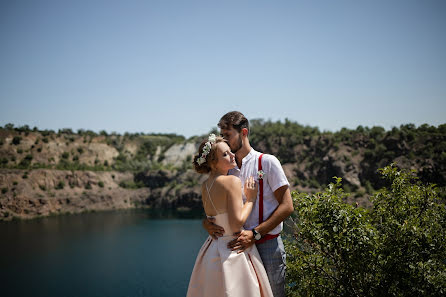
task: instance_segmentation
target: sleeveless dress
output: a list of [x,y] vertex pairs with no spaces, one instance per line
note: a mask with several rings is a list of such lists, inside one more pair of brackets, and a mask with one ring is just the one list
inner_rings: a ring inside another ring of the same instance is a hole
[[215,217],[216,224],[224,228],[225,232],[223,236],[215,240],[210,236],[206,239],[199,252],[193,269],[188,288],[187,297],[249,297],[253,296],[264,297],[273,297],[273,296],[266,272],[255,244],[241,253],[237,254],[237,251],[232,251],[227,248],[227,244],[235,237],[230,233],[225,230],[231,230],[227,213],[218,213],[209,194],[210,194],[206,184],[209,199],[217,214]]

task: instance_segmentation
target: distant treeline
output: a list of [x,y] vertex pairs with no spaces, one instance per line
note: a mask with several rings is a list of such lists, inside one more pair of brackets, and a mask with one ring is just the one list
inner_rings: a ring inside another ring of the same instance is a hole
[[336,161],[345,163],[346,167],[359,166],[361,181],[371,181],[375,188],[380,187],[381,180],[376,174],[377,170],[394,162],[403,167],[408,167],[419,171],[422,180],[437,184],[442,186],[446,185],[446,123],[437,127],[426,124],[417,127],[413,124],[402,125],[387,131],[381,126],[367,127],[359,126],[355,129],[344,128],[336,132],[321,132],[317,127],[304,126],[288,120],[275,122],[259,120],[251,120],[252,125],[250,138],[252,145],[263,151],[273,153],[284,163],[305,163],[308,170],[319,172],[318,182],[327,186],[332,180],[331,160],[327,160],[327,156],[337,156],[341,158]]
[[126,132],[122,135],[116,132],[107,133],[104,129],[97,132],[91,130],[79,129],[75,132],[70,128],[62,128],[57,131],[49,129],[41,130],[37,127],[33,127],[32,130],[29,125],[25,125],[18,127],[14,127],[15,124],[9,123],[2,127],[0,125],[0,129],[26,133],[33,132],[38,132],[45,136],[57,134],[58,135],[70,135],[89,136],[93,137],[100,136],[122,136],[126,137],[149,136],[161,136],[178,138],[185,139],[184,136],[179,135],[174,133],[150,133],[138,132],[132,133]]
[[[292,170],[290,183],[295,187],[299,187],[304,190],[320,189],[332,182],[334,176],[342,177],[345,191],[356,193],[358,197],[370,194],[384,185],[383,180],[376,174],[378,169],[395,162],[400,168],[415,169],[422,181],[436,184],[443,188],[446,184],[446,123],[437,127],[426,124],[417,127],[413,124],[407,124],[387,130],[380,126],[368,127],[359,126],[355,129],[343,128],[338,132],[320,131],[317,127],[305,126],[289,120],[281,121],[265,121],[261,119],[252,119],[251,123],[250,140],[253,147],[257,150],[276,155],[282,163]],[[161,169],[186,171],[191,168],[191,157],[187,158],[179,168],[174,168],[170,165],[162,162],[167,149],[175,144],[189,142],[198,143],[207,135],[195,136],[188,139],[178,134],[152,133],[125,133],[121,136],[115,132],[109,134],[103,130],[98,133],[93,131],[80,129],[76,132],[69,128],[61,129],[56,132],[52,130],[39,130],[36,126],[32,130],[29,126],[15,127],[12,123],[0,128],[0,151],[9,154],[0,156],[0,167],[30,169],[38,167],[77,170],[108,170],[131,171],[137,174],[144,171]],[[82,164],[82,158],[89,150],[87,146],[94,140],[115,148],[119,154],[111,160],[101,160],[100,155],[88,164]],[[52,162],[51,155],[52,151],[48,151],[48,161],[37,163],[36,158],[42,150],[41,142],[46,143],[57,138],[65,142],[67,151],[61,155],[58,162]],[[13,137],[11,145],[17,145],[31,132],[40,134],[31,147],[18,148],[12,152],[3,146],[5,135],[10,133]],[[125,148],[130,144],[136,147],[136,151],[130,152]],[[76,147],[69,144],[76,142]]]

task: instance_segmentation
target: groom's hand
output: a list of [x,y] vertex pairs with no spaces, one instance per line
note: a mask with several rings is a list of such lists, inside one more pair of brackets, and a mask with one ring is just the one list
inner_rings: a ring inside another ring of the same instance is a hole
[[240,232],[238,232],[233,235],[237,236],[235,239],[228,243],[228,248],[232,250],[233,251],[238,250],[238,254],[244,251],[255,243],[253,232],[249,230],[243,230]]
[[223,236],[224,232],[224,230],[222,227],[215,224],[215,218],[205,218],[202,223],[203,227],[208,233],[212,238],[216,240],[219,237]]

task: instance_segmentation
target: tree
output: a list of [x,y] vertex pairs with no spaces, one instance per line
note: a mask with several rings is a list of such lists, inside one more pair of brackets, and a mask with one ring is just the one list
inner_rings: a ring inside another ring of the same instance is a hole
[[400,171],[392,165],[379,170],[390,184],[390,187],[381,189],[372,197],[373,209],[371,216],[379,235],[378,247],[379,255],[377,262],[381,272],[379,294],[383,295],[410,296],[438,296],[446,294],[446,203],[440,197],[438,188],[431,184],[424,184],[419,182],[413,171]]
[[14,128],[14,124],[10,123],[7,124],[3,127],[7,130],[13,130]]
[[378,191],[372,198],[373,207],[369,210],[354,207],[343,202],[346,194],[342,191],[339,177],[323,192],[312,195],[293,192],[295,211],[292,217],[293,223],[293,236],[286,243],[287,254],[288,282],[287,288],[289,296],[443,296],[446,292],[446,202],[440,198],[439,189],[433,185],[420,183],[412,172],[397,169],[392,165],[379,170],[390,185]]
[[20,136],[14,136],[12,142],[14,145],[19,145],[22,139]]

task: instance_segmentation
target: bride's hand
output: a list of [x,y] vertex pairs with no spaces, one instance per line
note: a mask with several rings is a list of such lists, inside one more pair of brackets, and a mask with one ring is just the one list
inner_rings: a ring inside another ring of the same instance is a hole
[[258,185],[256,181],[254,179],[252,176],[247,179],[246,179],[244,187],[244,193],[247,199],[247,201],[251,202],[255,202],[255,201],[257,197]]

